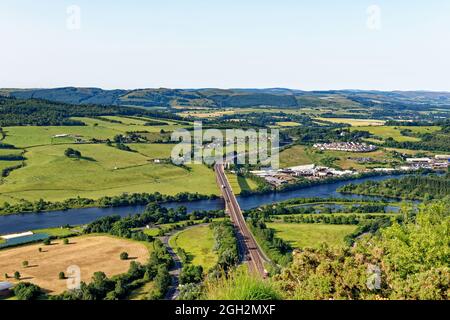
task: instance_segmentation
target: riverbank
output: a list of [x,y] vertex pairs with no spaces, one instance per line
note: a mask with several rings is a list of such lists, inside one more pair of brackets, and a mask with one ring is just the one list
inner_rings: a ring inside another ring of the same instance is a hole
[[[33,230],[51,228],[67,225],[81,225],[89,223],[101,217],[115,215],[123,216],[133,215],[141,213],[145,210],[145,205],[135,205],[123,207],[93,208],[74,209],[46,212],[5,215],[0,216],[0,234],[5,234]],[[392,199],[354,195],[343,195],[336,190],[348,183],[348,181],[341,181],[330,184],[312,186],[296,190],[259,195],[255,195],[244,197],[237,197],[242,210],[246,210],[273,203],[284,201],[295,198],[329,198],[352,199],[369,200],[393,202]],[[224,208],[224,201],[220,198],[187,202],[168,202],[164,203],[164,207],[171,208],[176,208],[182,206],[186,207],[187,212],[200,211],[220,210]],[[362,183],[369,180],[378,181],[393,178],[393,175],[384,176],[370,177],[352,180],[353,183]]]

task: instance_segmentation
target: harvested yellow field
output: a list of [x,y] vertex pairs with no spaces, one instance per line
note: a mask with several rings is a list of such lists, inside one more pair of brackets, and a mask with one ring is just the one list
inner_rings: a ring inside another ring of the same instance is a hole
[[[67,280],[60,280],[58,276],[60,272],[65,272],[69,266],[77,266],[81,269],[81,281],[89,282],[93,274],[98,271],[105,272],[108,277],[127,272],[131,261],[145,263],[149,257],[149,251],[148,247],[139,242],[107,236],[83,236],[70,239],[70,244],[64,245],[62,240],[53,241],[51,245],[37,244],[4,250],[0,250],[0,274],[2,278],[6,272],[11,278],[15,271],[19,271],[21,275],[21,281],[32,282],[52,294],[59,294],[67,289]],[[124,261],[119,258],[121,252],[128,252],[130,259]],[[29,267],[23,267],[23,261],[28,261]],[[42,252],[39,252],[38,248],[42,248]]]
[[338,118],[317,118],[317,120],[319,120],[336,123],[341,123],[348,124],[354,127],[369,126],[383,126],[386,122],[382,120],[368,119],[358,119]]

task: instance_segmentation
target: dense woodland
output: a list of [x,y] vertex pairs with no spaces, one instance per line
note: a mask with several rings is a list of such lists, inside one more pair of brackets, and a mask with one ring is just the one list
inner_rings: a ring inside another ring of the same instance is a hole
[[23,126],[27,125],[42,126],[84,126],[82,122],[69,119],[71,117],[91,117],[106,115],[146,116],[154,118],[171,119],[180,120],[181,118],[172,113],[154,111],[150,111],[142,109],[114,106],[88,105],[73,105],[34,99],[26,100],[2,97],[0,95],[0,127],[11,126]]
[[360,194],[365,195],[372,195],[395,198],[410,199],[440,199],[449,195],[450,195],[450,177],[448,174],[445,176],[412,176],[399,179],[391,179],[378,182],[372,181],[368,181],[358,185],[352,184],[347,185],[338,190],[339,192]]

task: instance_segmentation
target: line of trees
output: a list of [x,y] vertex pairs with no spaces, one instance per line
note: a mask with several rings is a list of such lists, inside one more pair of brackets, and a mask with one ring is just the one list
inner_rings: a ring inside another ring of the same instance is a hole
[[292,258],[291,251],[292,253],[292,248],[288,243],[281,239],[275,236],[275,230],[267,227],[265,223],[263,218],[257,215],[254,215],[247,221],[251,231],[255,237],[258,243],[264,251],[269,257],[272,261],[279,265],[286,266],[291,262]]
[[24,126],[28,125],[39,126],[85,126],[83,122],[71,119],[71,117],[91,117],[113,115],[136,116],[141,116],[163,119],[184,120],[176,114],[167,112],[157,111],[153,111],[137,108],[114,106],[92,105],[79,105],[60,103],[36,99],[28,99],[26,100],[7,97],[0,97],[0,126]]
[[163,195],[157,192],[155,193],[134,193],[130,194],[126,193],[116,196],[107,196],[96,199],[83,198],[79,197],[75,198],[71,198],[60,202],[51,202],[41,199],[33,202],[22,199],[17,204],[12,204],[5,202],[1,208],[0,206],[0,214],[13,214],[20,213],[52,211],[61,210],[65,210],[77,208],[100,207],[104,208],[111,207],[118,207],[144,205],[155,202],[159,203],[176,202],[189,202],[201,200],[217,199],[217,195],[203,195],[196,193],[190,193],[184,192],[173,196],[169,195]]
[[211,272],[219,274],[222,272],[227,272],[231,268],[235,266],[239,261],[239,254],[238,245],[233,224],[228,220],[224,220],[226,221],[214,222],[209,226],[213,231],[215,243],[214,246],[214,250],[218,255],[218,261],[216,265]]

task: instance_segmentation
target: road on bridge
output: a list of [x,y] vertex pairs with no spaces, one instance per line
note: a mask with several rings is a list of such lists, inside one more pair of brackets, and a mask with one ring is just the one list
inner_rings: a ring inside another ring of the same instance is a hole
[[267,273],[264,267],[264,262],[268,262],[268,260],[257,244],[245,221],[245,219],[228,180],[225,173],[223,164],[219,163],[215,165],[216,178],[226,205],[226,209],[230,216],[232,221],[236,228],[238,239],[243,261],[248,263],[250,271],[255,274],[259,275],[262,277],[266,277]]

